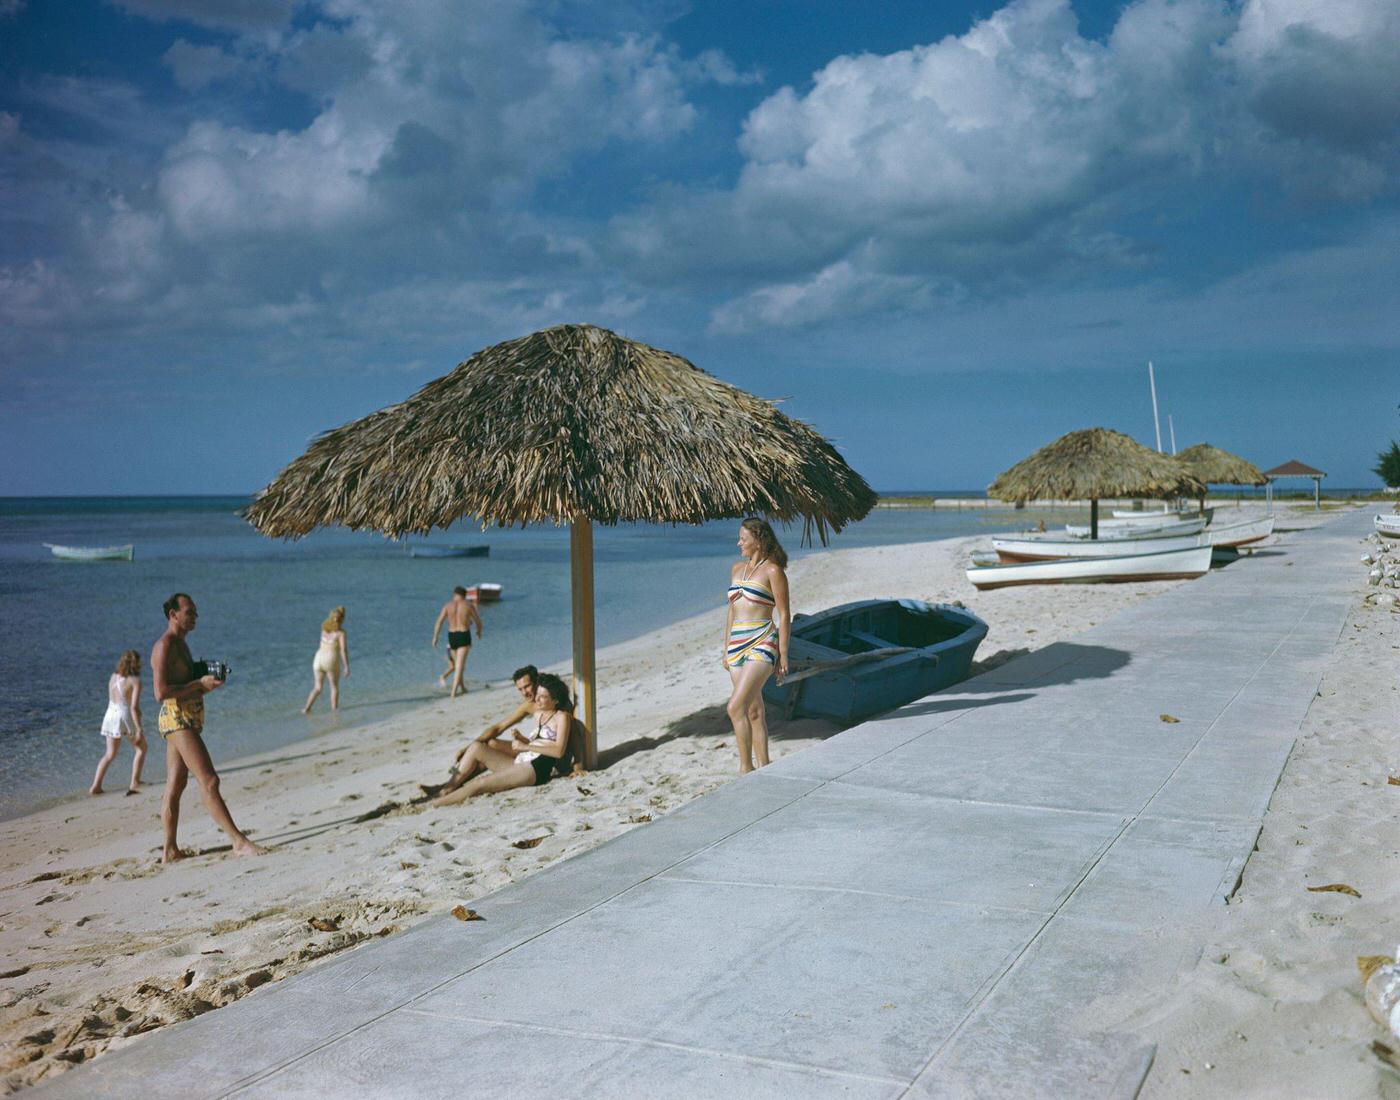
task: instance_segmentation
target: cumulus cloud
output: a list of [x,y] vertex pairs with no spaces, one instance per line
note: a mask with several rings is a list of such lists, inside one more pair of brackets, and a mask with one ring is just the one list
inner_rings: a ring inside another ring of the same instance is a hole
[[[649,208],[617,216],[612,239],[620,254],[657,278],[680,281],[718,272],[733,282],[770,279],[715,309],[715,326],[806,323],[826,300],[835,319],[855,302],[872,309],[908,307],[911,278],[1010,290],[1053,274],[1093,275],[1113,266],[1137,267],[1150,259],[1153,244],[1124,233],[1119,223],[1156,212],[1170,215],[1206,187],[1261,185],[1278,193],[1368,199],[1390,184],[1400,129],[1400,8],[1386,0],[1249,0],[1239,9],[1219,0],[1135,0],[1103,41],[1082,37],[1069,0],[1016,0],[962,34],[894,53],[839,56],[813,75],[810,89],[782,88],[753,108],[737,144],[745,162],[732,189],[699,193],[679,188],[660,193]],[[859,281],[861,294],[832,294],[840,281]]]

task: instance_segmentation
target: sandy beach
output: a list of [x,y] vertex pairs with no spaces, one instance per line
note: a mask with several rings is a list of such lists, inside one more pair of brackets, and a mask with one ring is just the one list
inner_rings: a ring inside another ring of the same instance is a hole
[[[472,904],[492,890],[669,812],[735,777],[737,761],[723,708],[728,686],[718,659],[724,612],[717,609],[599,653],[601,768],[585,776],[439,810],[409,805],[419,781],[442,779],[456,747],[515,704],[507,684],[406,712],[390,720],[222,765],[223,790],[241,825],[272,852],[257,860],[235,860],[191,791],[186,797],[182,839],[201,856],[170,867],[159,865],[159,787],[133,797],[80,798],[0,826],[4,847],[0,900],[0,1027],[6,1090],[21,1088],[162,1026],[218,1007],[371,937],[393,934],[428,914]],[[1365,605],[1365,572],[1357,566],[1357,606],[1278,792],[1222,936],[1179,989],[1165,991],[1159,1015],[1129,1022],[1161,1043],[1152,1095],[1204,1095],[1203,1072],[1221,1095],[1319,1095],[1318,1082],[1340,1076],[1375,1092],[1380,1072],[1361,1055],[1374,1030],[1363,1010],[1353,956],[1392,950],[1396,937],[1394,827],[1400,789],[1387,784],[1386,732],[1348,719],[1383,692],[1399,710],[1391,681],[1376,671],[1393,666],[1398,613]],[[975,538],[814,554],[793,568],[794,609],[808,612],[856,598],[900,596],[967,604],[991,625],[974,673],[1075,634],[1180,582],[974,591],[961,572]],[[837,731],[827,722],[771,720],[775,758],[797,751]],[[1363,898],[1305,893],[1306,884],[1352,882]],[[1295,528],[1324,517],[1287,510],[1282,521]],[[218,759],[218,713],[212,703],[208,740]]]

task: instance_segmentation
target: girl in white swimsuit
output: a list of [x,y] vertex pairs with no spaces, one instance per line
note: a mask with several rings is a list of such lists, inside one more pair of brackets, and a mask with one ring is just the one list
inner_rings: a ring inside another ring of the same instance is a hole
[[146,754],[146,742],[143,731],[140,704],[140,657],[137,651],[129,650],[123,653],[108,683],[108,706],[101,725],[101,733],[106,743],[105,753],[99,762],[90,791],[91,796],[103,793],[102,783],[108,768],[115,759],[123,737],[131,738],[135,751],[131,780],[127,795],[135,794],[140,785],[140,777]]
[[341,606],[333,609],[322,625],[319,646],[313,660],[314,685],[303,709],[303,714],[309,714],[329,678],[332,710],[338,710],[339,681],[342,674],[349,677],[348,645],[343,627],[346,609]]

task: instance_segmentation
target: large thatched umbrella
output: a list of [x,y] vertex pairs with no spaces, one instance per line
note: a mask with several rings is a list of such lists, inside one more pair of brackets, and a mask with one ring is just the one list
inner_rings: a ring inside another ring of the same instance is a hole
[[1268,478],[1255,466],[1243,458],[1204,442],[1185,449],[1175,456],[1203,485],[1198,498],[1199,510],[1204,512],[1205,485],[1209,483],[1220,484],[1258,486],[1268,484]]
[[484,349],[407,400],[318,436],[257,498],[245,515],[263,534],[294,539],[324,525],[374,530],[393,537],[447,526],[465,517],[502,526],[548,521],[571,526],[574,679],[577,701],[590,733],[587,764],[592,767],[596,726],[591,523],[689,523],[759,514],[785,522],[800,518],[821,537],[868,513],[877,497],[823,437],[758,398],[718,380],[678,356],[588,325],[563,325]]
[[1203,487],[1172,458],[1146,448],[1122,433],[1097,427],[1070,433],[1047,445],[1001,474],[987,490],[990,496],[1007,501],[1020,502],[1039,499],[1088,499],[1091,503],[1091,537],[1098,538],[1098,503],[1100,498],[1122,496],[1166,498],[1194,494]]

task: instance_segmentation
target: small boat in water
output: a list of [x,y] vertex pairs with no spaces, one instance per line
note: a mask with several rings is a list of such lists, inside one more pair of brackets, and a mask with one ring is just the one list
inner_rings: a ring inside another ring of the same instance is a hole
[[467,598],[480,602],[496,602],[500,600],[502,595],[502,585],[495,583],[481,583],[467,587]]
[[1169,521],[1202,516],[1209,522],[1213,516],[1215,510],[1213,506],[1201,512],[1194,508],[1178,509],[1138,510],[1112,509],[1111,519],[1100,520],[1101,529],[1104,523],[1124,523],[1151,526],[1165,520]]
[[1145,533],[1139,536],[1092,539],[1067,535],[1030,534],[994,536],[991,543],[1002,562],[1027,562],[1076,558],[1099,558],[1154,554],[1168,551],[1189,549],[1208,544],[1203,533],[1176,534],[1169,532],[1161,534]]
[[429,559],[468,557],[472,558],[489,556],[489,545],[485,544],[468,546],[442,546],[423,544],[409,546],[408,550],[411,557]]
[[1213,548],[1205,542],[1198,546],[1141,553],[1133,553],[1105,556],[1021,561],[999,564],[976,564],[966,570],[967,579],[977,588],[983,590],[1018,585],[1072,583],[1116,583],[1171,579],[1187,579],[1202,576],[1210,569]]
[[71,561],[132,561],[134,557],[134,544],[103,547],[75,547],[44,543],[55,558]]
[[1377,533],[1385,537],[1400,539],[1400,514],[1377,514],[1374,518],[1374,527]]
[[976,649],[988,632],[987,623],[963,607],[912,600],[883,599],[853,602],[810,615],[794,616],[789,644],[790,676],[779,686],[770,678],[762,690],[766,700],[784,708],[785,715],[822,718],[850,724],[940,690],[967,678]]

